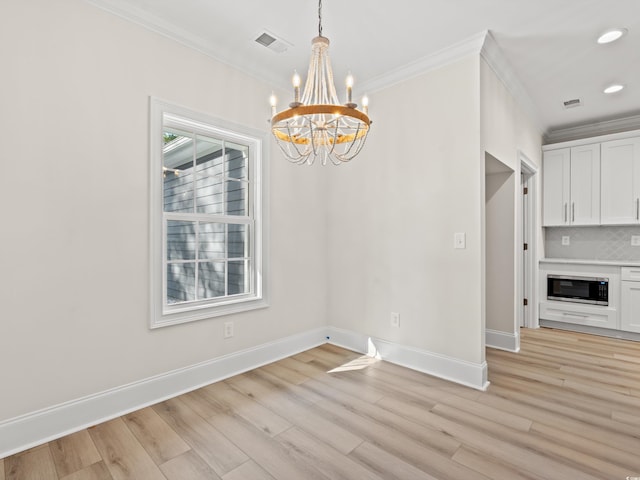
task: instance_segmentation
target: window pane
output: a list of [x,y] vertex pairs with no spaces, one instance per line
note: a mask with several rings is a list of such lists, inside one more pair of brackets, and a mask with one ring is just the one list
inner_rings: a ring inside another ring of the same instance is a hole
[[203,262],[198,264],[198,299],[205,299],[225,296],[225,262]]
[[202,176],[199,174],[197,182],[197,196],[196,201],[198,213],[223,214],[223,190],[224,184],[221,176]]
[[196,138],[196,156],[197,158],[196,163],[197,167],[196,169],[199,173],[203,173],[207,175],[215,175],[222,176],[224,172],[223,163],[223,141],[199,135]]
[[248,271],[249,261],[230,261],[228,264],[228,294],[230,295],[248,293],[249,291],[249,276]]
[[164,176],[164,212],[193,212],[193,175],[190,168],[189,171],[182,171],[178,170],[172,171],[165,171]]
[[227,226],[228,232],[228,258],[243,258],[248,257],[248,226],[241,224],[230,224]]
[[173,221],[167,221],[167,260],[190,260],[195,259],[195,249],[196,245],[195,232],[195,222],[185,221]]
[[243,216],[247,215],[247,184],[242,181],[234,181],[230,180],[226,182],[225,202],[226,206],[226,214],[231,215],[239,215]]
[[225,152],[227,160],[227,176],[230,178],[247,180],[247,163],[249,151],[247,146],[235,144],[228,142],[225,145]]
[[225,224],[209,222],[202,222],[199,227],[199,259],[221,259],[226,256],[225,247]]
[[166,130],[163,134],[164,145],[163,150],[163,204],[165,212],[193,212],[193,139],[176,131]]
[[167,265],[167,303],[170,304],[195,300],[195,263],[173,263]]

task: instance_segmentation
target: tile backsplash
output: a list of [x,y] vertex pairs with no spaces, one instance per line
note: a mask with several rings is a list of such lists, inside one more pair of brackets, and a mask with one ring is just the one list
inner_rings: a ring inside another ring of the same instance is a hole
[[[594,226],[590,227],[545,227],[545,257],[553,258],[633,261],[640,260],[640,246],[631,246],[631,235],[640,235],[640,226]],[[562,236],[569,237],[570,245],[562,245]]]

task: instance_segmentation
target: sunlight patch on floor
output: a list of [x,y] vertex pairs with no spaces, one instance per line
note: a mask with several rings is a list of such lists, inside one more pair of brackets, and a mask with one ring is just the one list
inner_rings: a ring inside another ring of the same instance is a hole
[[366,368],[373,364],[377,363],[380,359],[364,355],[360,357],[337,367],[333,369],[328,371],[327,373],[335,373],[349,371],[357,370],[361,370]]

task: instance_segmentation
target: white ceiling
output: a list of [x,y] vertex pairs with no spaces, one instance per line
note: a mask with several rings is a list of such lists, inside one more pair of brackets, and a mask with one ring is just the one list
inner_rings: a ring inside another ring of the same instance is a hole
[[[396,71],[489,29],[530,99],[540,127],[547,132],[569,127],[640,115],[640,0],[323,0],[323,35],[331,39],[331,57],[338,90],[349,69],[355,78],[354,96],[362,95],[357,86],[374,85],[389,72]],[[318,0],[87,0],[92,3],[163,33],[279,87],[287,87],[294,68],[304,77],[308,66],[311,39],[318,34]],[[277,54],[253,41],[264,29],[292,44],[285,53]],[[630,32],[619,41],[608,45],[597,45],[596,40],[599,34],[611,27],[626,27]],[[613,82],[626,84],[624,91],[611,95],[602,94],[602,90]],[[563,101],[580,97],[583,107],[563,109]]]

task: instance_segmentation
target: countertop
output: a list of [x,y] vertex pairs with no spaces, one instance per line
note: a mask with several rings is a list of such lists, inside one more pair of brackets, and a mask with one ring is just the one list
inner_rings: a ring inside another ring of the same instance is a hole
[[635,261],[613,260],[603,260],[581,259],[548,258],[543,258],[538,262],[543,263],[570,264],[593,265],[621,266],[640,267],[640,260]]

